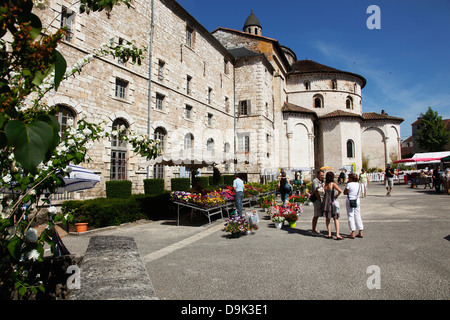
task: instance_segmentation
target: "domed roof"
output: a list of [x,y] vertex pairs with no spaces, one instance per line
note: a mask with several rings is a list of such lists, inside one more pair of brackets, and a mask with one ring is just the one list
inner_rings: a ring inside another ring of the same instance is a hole
[[251,14],[248,17],[244,25],[244,29],[249,26],[257,26],[262,28],[260,23],[257,17],[253,14],[253,10],[251,10]]

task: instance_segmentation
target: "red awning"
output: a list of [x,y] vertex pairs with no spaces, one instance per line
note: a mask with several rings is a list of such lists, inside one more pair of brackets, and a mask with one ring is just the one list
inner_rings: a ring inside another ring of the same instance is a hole
[[441,156],[440,158],[413,158],[403,159],[395,161],[394,162],[394,163],[398,163],[415,162],[426,162],[435,161],[439,161],[441,160]]

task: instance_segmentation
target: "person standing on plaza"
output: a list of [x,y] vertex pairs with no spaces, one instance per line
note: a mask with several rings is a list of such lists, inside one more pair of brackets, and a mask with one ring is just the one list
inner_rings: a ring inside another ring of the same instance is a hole
[[[349,181],[346,186],[344,193],[347,197],[346,206],[348,218],[348,223],[351,233],[348,237],[354,240],[355,236],[355,230],[358,229],[358,235],[355,237],[363,238],[362,232],[364,228],[360,212],[360,198],[359,200],[360,183],[358,183],[356,174],[349,174]],[[350,207],[350,200],[356,200],[356,207]]]
[[281,172],[281,176],[279,177],[278,186],[280,193],[282,202],[282,206],[284,207],[286,206],[288,194],[290,193],[290,188],[289,191],[286,187],[286,184],[290,184],[289,177],[286,176],[286,173],[283,169]]
[[318,170],[317,172],[317,176],[312,182],[312,188],[311,193],[315,195],[315,200],[313,201],[314,209],[314,215],[312,221],[312,233],[313,235],[317,235],[320,233],[317,229],[317,224],[318,218],[323,215],[322,214],[321,203],[322,203],[321,198],[323,196],[324,190],[324,171],[322,170]]
[[438,193],[440,192],[441,178],[440,180],[439,166],[436,165],[433,170],[432,174],[433,184],[436,192]]
[[237,173],[235,173],[234,176],[233,186],[235,193],[235,204],[238,216],[242,216],[242,206],[244,194],[244,184]]
[[394,171],[391,167],[390,164],[387,164],[387,167],[385,171],[385,185],[387,192],[386,196],[391,196],[391,192],[393,187]]
[[322,211],[323,215],[326,219],[326,225],[328,233],[328,238],[332,238],[331,232],[330,221],[332,217],[335,225],[336,233],[336,237],[338,241],[344,239],[340,236],[339,223],[339,213],[333,210],[333,202],[338,198],[342,191],[336,183],[334,183],[334,173],[330,171],[329,173],[328,171],[325,178],[324,195],[322,202]]
[[362,194],[361,196],[362,198],[366,197],[367,193],[367,188],[369,184],[369,180],[366,172],[365,169],[361,169],[361,173],[359,177],[359,181],[361,185],[362,190]]

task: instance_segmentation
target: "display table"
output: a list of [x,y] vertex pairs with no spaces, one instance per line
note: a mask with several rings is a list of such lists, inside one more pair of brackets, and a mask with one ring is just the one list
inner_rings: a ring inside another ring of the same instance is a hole
[[[172,201],[177,207],[177,226],[179,226],[180,208],[189,208],[193,211],[197,211],[203,214],[208,217],[209,223],[211,227],[211,216],[215,215],[220,214],[222,219],[224,210],[229,218],[230,214],[229,211],[235,208],[235,201],[228,201],[221,205],[216,206],[207,208],[203,207],[190,203],[178,201]],[[243,199],[243,206],[246,205],[251,206],[252,202],[257,202],[260,197],[269,195],[275,193],[275,191],[269,191],[271,192],[262,193],[258,195],[247,197]]]

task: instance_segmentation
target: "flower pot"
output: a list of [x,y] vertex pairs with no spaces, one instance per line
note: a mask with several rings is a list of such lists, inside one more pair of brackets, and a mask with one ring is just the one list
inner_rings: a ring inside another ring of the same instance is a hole
[[77,223],[75,224],[76,228],[76,230],[79,234],[80,233],[87,231],[87,227],[88,223]]
[[279,229],[281,229],[283,224],[283,222],[275,222],[275,227]]
[[296,222],[298,221],[291,221],[293,222],[289,221],[289,226],[292,228],[296,226]]

